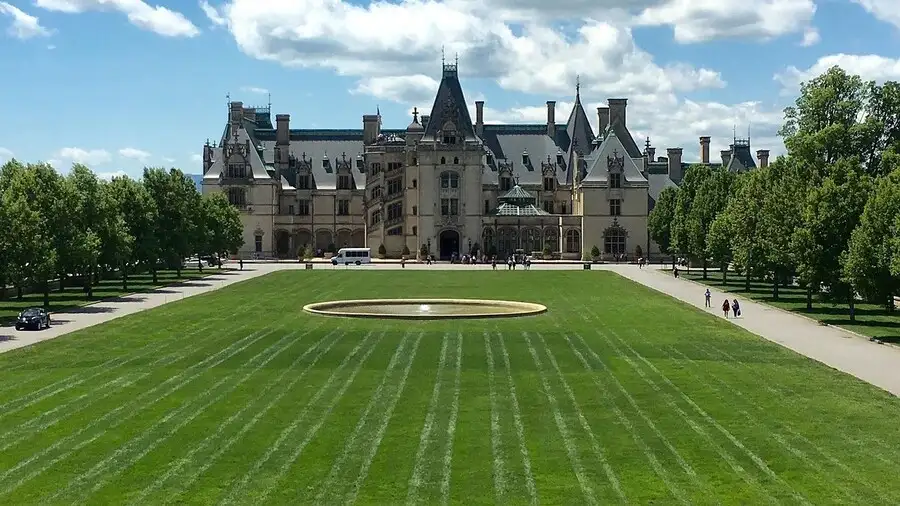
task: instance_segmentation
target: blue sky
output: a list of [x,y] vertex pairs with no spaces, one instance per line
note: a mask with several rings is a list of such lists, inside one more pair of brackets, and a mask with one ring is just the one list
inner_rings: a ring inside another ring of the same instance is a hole
[[97,172],[138,174],[144,165],[176,166],[189,173],[200,172],[198,157],[203,141],[220,136],[226,115],[226,94],[247,104],[265,105],[270,93],[274,112],[291,113],[293,128],[361,128],[361,116],[380,108],[386,128],[407,126],[412,108],[428,109],[440,75],[441,46],[450,57],[458,53],[467,101],[485,100],[487,122],[544,122],[546,100],[558,100],[557,117],[569,115],[577,74],[582,84],[582,98],[590,112],[609,97],[629,97],[629,126],[641,145],[647,135],[660,153],[667,147],[683,146],[686,159],[696,158],[698,135],[712,135],[714,153],[725,148],[735,127],[740,135],[750,130],[755,148],[783,149],[776,135],[782,108],[792,100],[798,83],[836,63],[870,80],[900,79],[900,13],[895,0],[725,0],[710,2],[679,0],[557,0],[549,7],[537,0],[455,0],[440,2],[343,3],[339,0],[237,0],[209,5],[186,0],[0,0],[0,69],[4,73],[5,121],[0,124],[0,161],[11,156],[27,161],[50,160],[64,172],[73,161],[84,161]]

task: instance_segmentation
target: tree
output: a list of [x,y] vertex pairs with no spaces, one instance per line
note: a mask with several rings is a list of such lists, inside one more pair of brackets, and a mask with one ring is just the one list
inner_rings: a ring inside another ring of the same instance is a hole
[[648,218],[648,226],[650,237],[659,247],[662,253],[668,255],[674,255],[674,250],[672,247],[672,227],[674,220],[676,203],[678,195],[678,187],[670,187],[664,189],[659,195],[653,208],[650,212]]
[[892,268],[897,217],[900,216],[900,169],[896,169],[888,175],[879,178],[865,205],[859,224],[853,231],[846,254],[843,258],[843,271],[846,281],[867,300],[878,301],[890,310],[895,308],[894,297],[900,288],[900,277]]
[[732,239],[731,243],[734,263],[745,276],[745,289],[749,292],[751,276],[763,274],[764,270],[764,254],[761,241],[761,220],[762,206],[768,191],[768,180],[770,176],[770,167],[756,169],[748,173],[739,185],[735,194],[726,207],[724,214],[729,223],[732,234]]
[[692,240],[690,216],[696,193],[706,179],[713,175],[708,165],[693,165],[688,168],[677,194],[674,216],[672,224],[672,246],[676,252],[688,257],[702,256],[703,252],[693,249],[696,245]]
[[127,255],[120,259],[123,290],[127,290],[129,265],[140,263],[152,268],[159,256],[159,249],[156,230],[157,212],[155,204],[141,182],[126,177],[115,177],[106,187],[112,201],[111,205],[116,208],[130,237],[130,247]]
[[715,219],[726,207],[731,191],[732,182],[736,176],[724,169],[719,169],[710,172],[708,176],[699,183],[687,216],[687,232],[690,245],[689,249],[695,257],[700,257],[703,269],[703,279],[707,279],[708,250],[707,245],[707,237],[711,226]]
[[[68,253],[63,257],[69,272],[73,271],[81,273],[83,280],[83,288],[90,299],[93,295],[93,276],[100,257],[102,246],[99,230],[107,218],[108,209],[104,205],[99,181],[95,174],[82,164],[74,164],[67,178],[73,198],[70,203],[71,235],[67,238],[71,241],[64,250]],[[62,287],[63,272],[61,273],[60,286]]]
[[802,207],[800,225],[795,229],[792,239],[792,251],[801,283],[807,287],[807,309],[812,309],[812,295],[822,287],[827,287],[825,296],[833,300],[847,300],[851,309],[851,321],[855,318],[853,310],[854,302],[853,292],[845,283],[841,274],[841,256],[847,249],[849,239],[860,218],[871,190],[871,181],[854,161],[842,159],[827,169],[827,174],[818,187],[811,188]]
[[220,254],[236,253],[244,243],[243,236],[243,227],[237,209],[229,203],[224,193],[218,192],[201,196],[202,222],[200,226],[203,236],[201,240],[205,250],[197,253],[204,253],[215,254],[221,266]]
[[706,256],[711,259],[720,266],[723,278],[723,285],[727,285],[727,277],[729,265],[732,259],[732,228],[729,215],[723,211],[716,216],[709,228],[705,242]]
[[158,257],[151,267],[155,283],[157,279],[157,262],[162,259],[169,266],[175,269],[180,278],[183,259],[195,251],[194,245],[196,238],[197,218],[199,211],[200,199],[193,181],[177,169],[166,170],[159,168],[146,168],[144,172],[144,184],[157,210],[157,217],[155,229]]

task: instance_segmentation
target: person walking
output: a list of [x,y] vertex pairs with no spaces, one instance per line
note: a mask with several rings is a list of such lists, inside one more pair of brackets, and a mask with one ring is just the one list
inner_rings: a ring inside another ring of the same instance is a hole
[[741,313],[740,307],[738,302],[735,298],[732,303],[732,311],[734,315],[734,317],[738,317],[742,314]]
[[709,289],[707,287],[705,294],[705,307],[707,308],[711,308],[711,293]]
[[677,279],[679,276],[679,271],[677,266],[673,268],[674,277]]
[[725,317],[728,318],[731,307],[730,301],[726,298],[724,302],[723,303],[722,308],[724,312]]

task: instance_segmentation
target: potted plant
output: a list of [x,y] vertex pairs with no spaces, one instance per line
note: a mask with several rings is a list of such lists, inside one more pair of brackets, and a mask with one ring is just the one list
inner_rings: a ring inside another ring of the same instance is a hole
[[552,258],[552,251],[549,245],[545,245],[542,252],[542,258],[545,260],[551,260]]
[[635,259],[639,259],[643,258],[643,251],[640,245],[635,246]]
[[422,244],[419,251],[419,256],[420,260],[424,260],[428,255],[428,248],[426,244]]
[[590,253],[591,259],[594,263],[598,262],[600,258],[600,251],[599,249],[595,244],[592,248]]
[[329,259],[332,258],[337,251],[337,249],[334,243],[330,243],[326,248],[325,259]]
[[409,247],[406,245],[404,245],[401,253],[403,261],[404,260],[408,260],[409,256],[411,255]]
[[378,251],[378,258],[383,260],[386,256],[387,252],[386,248],[383,243],[379,246]]

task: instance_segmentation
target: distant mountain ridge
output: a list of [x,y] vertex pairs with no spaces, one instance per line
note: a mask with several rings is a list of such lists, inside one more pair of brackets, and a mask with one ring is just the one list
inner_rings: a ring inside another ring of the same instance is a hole
[[202,193],[202,180],[203,176],[199,174],[186,174],[186,176],[190,177],[193,181],[195,185],[198,192],[198,193]]

